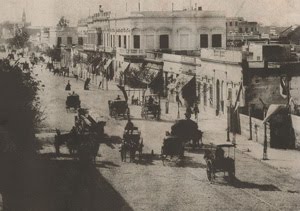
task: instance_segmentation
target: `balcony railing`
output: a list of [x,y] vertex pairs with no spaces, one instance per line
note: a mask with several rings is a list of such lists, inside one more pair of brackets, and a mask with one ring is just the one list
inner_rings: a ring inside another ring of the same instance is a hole
[[146,52],[146,57],[145,59],[154,61],[161,62],[163,61],[163,55],[162,53],[152,52]]
[[96,51],[97,49],[96,45],[94,44],[84,44],[83,49],[86,50]]
[[141,49],[130,49],[118,48],[117,51],[120,55],[127,56],[146,56],[146,54],[145,50]]

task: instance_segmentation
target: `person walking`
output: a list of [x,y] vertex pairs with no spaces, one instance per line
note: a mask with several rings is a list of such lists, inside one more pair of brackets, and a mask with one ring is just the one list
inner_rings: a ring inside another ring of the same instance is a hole
[[198,118],[199,110],[197,102],[196,104],[195,102],[193,110],[194,112],[196,121],[198,122]]
[[71,85],[69,79],[68,82],[65,88],[66,91],[70,91],[71,89]]

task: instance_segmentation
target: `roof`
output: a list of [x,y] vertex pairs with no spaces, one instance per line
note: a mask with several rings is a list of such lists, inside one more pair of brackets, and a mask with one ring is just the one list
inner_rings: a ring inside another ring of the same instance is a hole
[[179,11],[147,11],[135,12],[131,12],[130,17],[147,17],[160,18],[165,17],[163,18],[172,17],[225,17],[225,13],[222,11],[211,11],[193,10],[181,10]]

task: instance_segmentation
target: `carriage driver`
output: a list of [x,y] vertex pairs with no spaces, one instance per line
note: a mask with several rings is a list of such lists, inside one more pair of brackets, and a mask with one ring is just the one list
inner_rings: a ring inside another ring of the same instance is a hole
[[125,127],[125,131],[127,131],[128,135],[130,131],[132,135],[133,132],[134,126],[134,125],[131,120],[132,119],[128,118],[128,121]]

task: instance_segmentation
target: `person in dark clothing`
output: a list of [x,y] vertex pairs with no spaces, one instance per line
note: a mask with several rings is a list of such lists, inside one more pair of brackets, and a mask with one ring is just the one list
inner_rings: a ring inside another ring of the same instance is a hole
[[70,91],[71,89],[70,81],[69,80],[65,88],[66,91]]
[[154,100],[152,96],[150,96],[148,100],[148,104],[151,105],[154,103]]
[[197,103],[194,104],[194,109],[193,110],[195,115],[195,119],[198,121],[199,108],[198,107]]
[[84,84],[84,90],[89,90],[89,88],[90,78],[87,78]]
[[192,115],[190,114],[192,114],[192,110],[190,106],[186,108],[186,114]]
[[179,105],[182,106],[182,103],[179,97],[179,93],[177,91],[176,96],[176,103],[177,101],[179,107]]
[[120,95],[117,95],[116,101],[117,100],[121,100]]
[[126,130],[128,134],[130,131],[132,135],[132,133],[134,128],[134,124],[132,122],[130,118],[128,118],[128,121],[125,127],[125,132]]

